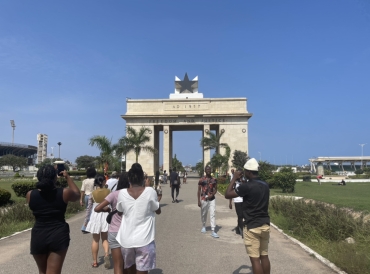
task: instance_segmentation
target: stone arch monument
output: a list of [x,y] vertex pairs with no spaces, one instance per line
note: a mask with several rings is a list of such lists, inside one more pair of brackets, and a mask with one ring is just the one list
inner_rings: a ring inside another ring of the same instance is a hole
[[[207,136],[208,131],[213,130],[218,134],[223,131],[222,142],[228,143],[233,154],[234,150],[248,151],[248,121],[252,114],[247,111],[247,98],[203,98],[203,94],[198,92],[198,76],[191,81],[186,73],[183,81],[175,76],[175,89],[174,93],[170,94],[169,99],[126,99],[127,109],[126,114],[121,116],[126,122],[126,126],[130,126],[138,130],[143,126],[149,128],[149,132],[151,136],[150,145],[159,150],[159,133],[163,131],[163,169],[169,171],[173,155],[173,131],[203,131],[203,136]],[[149,176],[153,176],[160,166],[159,159],[159,155],[155,155],[142,151],[138,161],[142,165],[143,169]],[[126,155],[126,166],[128,170],[135,161],[135,155],[133,151]],[[203,151],[203,159],[205,164],[210,161],[210,151]],[[194,140],[194,146],[199,146],[200,140]]]

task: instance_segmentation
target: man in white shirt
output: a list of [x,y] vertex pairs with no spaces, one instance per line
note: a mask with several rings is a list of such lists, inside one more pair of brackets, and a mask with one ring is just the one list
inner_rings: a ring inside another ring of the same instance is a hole
[[111,191],[112,192],[116,190],[118,181],[118,175],[116,171],[113,171],[111,175],[109,180],[107,180],[106,184],[106,188],[110,189]]

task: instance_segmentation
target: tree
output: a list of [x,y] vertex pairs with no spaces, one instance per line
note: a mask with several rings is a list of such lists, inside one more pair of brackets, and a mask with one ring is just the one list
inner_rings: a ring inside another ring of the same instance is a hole
[[172,168],[176,168],[177,171],[181,171],[184,172],[185,170],[181,161],[178,160],[176,154],[175,154],[174,158],[172,160]]
[[232,162],[233,166],[237,169],[243,168],[245,164],[250,157],[248,157],[247,152],[239,151],[240,150],[235,150],[233,154],[233,157]]
[[204,173],[204,161],[202,160],[198,162],[197,161],[195,168],[197,171],[199,176],[202,177]]
[[113,145],[111,140],[110,140],[105,136],[99,135],[95,135],[89,139],[89,145],[94,146],[96,146],[100,151],[100,162],[103,163],[105,173],[106,171],[107,173],[109,166],[109,164],[113,162],[114,154],[116,147],[117,146]]
[[7,154],[9,155],[5,155],[0,158],[0,166],[11,166],[14,172],[18,169],[17,168],[21,169],[28,166],[27,159],[26,157],[22,157],[13,155],[11,154]]
[[77,168],[79,169],[83,168],[86,169],[90,167],[95,167],[95,162],[96,158],[92,156],[84,155],[76,158],[75,163],[77,164]]
[[[36,164],[36,167],[39,168],[40,168],[46,165],[54,165],[54,162],[57,161],[64,161],[63,159],[59,158],[46,158],[40,163]],[[68,165],[69,161],[66,161],[64,166],[67,171],[69,170],[69,166]]]
[[290,167],[283,167],[280,171],[275,173],[273,177],[275,177],[273,179],[278,187],[281,188],[283,193],[292,193],[295,191],[295,187],[297,176]]
[[275,187],[275,183],[273,179],[273,172],[275,169],[274,165],[270,164],[269,162],[263,161],[259,161],[259,170],[258,172],[260,179],[268,183],[270,188],[274,188]]
[[146,127],[142,127],[139,131],[136,130],[132,127],[128,126],[127,129],[127,135],[119,139],[116,150],[117,154],[122,155],[120,154],[125,154],[131,151],[134,151],[136,158],[136,163],[138,162],[138,158],[142,150],[148,152],[152,154],[156,154],[157,150],[153,147],[145,144],[150,141],[149,131],[150,129]]
[[[213,169],[218,169],[221,174],[222,172],[226,173],[228,169],[228,163],[230,156],[230,152],[231,152],[230,148],[227,143],[223,143],[221,142],[221,138],[224,133],[225,132],[222,132],[218,135],[210,131],[206,133],[209,137],[203,137],[200,142],[201,146],[206,150],[215,149],[216,151],[214,155],[212,157],[210,163],[206,163],[211,165]],[[220,148],[225,148],[225,155],[221,155],[219,152]]]

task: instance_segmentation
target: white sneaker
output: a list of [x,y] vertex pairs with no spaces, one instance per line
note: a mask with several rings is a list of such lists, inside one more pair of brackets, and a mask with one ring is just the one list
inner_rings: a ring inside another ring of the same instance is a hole
[[206,228],[204,226],[201,230],[201,233],[206,233]]

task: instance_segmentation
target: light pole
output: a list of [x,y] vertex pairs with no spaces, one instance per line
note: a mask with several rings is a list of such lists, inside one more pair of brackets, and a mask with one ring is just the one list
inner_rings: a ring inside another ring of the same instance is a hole
[[260,156],[260,162],[261,160],[261,152],[258,152]]
[[363,144],[358,144],[361,146],[362,150],[361,164],[361,169],[363,169],[363,148],[366,144],[367,143]]
[[14,143],[14,132],[16,125],[15,127],[15,123],[14,120],[10,120],[11,126],[13,128],[12,133],[12,146]]
[[60,159],[60,147],[62,144],[63,143],[59,142],[57,144],[59,147],[59,154],[58,158]]

